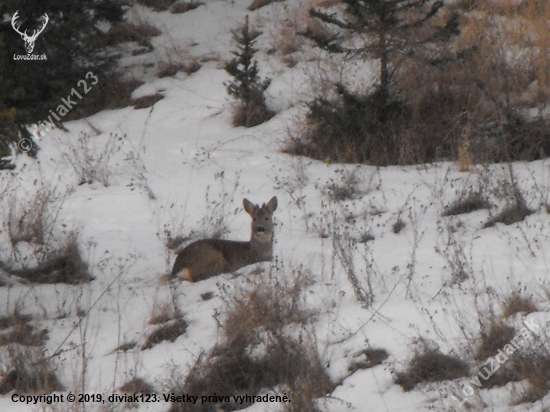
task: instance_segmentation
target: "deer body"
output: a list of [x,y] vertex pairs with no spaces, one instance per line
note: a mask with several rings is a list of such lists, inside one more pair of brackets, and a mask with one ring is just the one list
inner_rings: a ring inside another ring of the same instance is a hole
[[173,278],[194,282],[206,279],[224,273],[232,272],[246,266],[260,262],[272,260],[273,238],[273,225],[272,216],[277,206],[277,198],[273,197],[268,203],[261,206],[255,205],[246,199],[243,200],[244,209],[252,218],[250,242],[215,239],[203,239],[192,243],[183,249],[177,256],[171,274]]

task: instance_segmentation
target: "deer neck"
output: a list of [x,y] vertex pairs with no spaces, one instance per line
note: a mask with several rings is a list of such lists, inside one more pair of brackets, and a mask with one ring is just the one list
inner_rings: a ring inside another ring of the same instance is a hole
[[252,235],[250,241],[250,246],[251,252],[263,261],[272,259],[273,239],[273,235],[265,238],[260,238],[256,236]]

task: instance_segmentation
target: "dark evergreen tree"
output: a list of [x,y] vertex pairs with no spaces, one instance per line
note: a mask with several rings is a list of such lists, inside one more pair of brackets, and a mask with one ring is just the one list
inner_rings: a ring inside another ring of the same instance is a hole
[[[431,55],[434,51],[433,45],[440,41],[446,41],[453,35],[458,34],[457,14],[449,13],[437,25],[431,25],[431,21],[443,9],[443,1],[439,0],[343,0],[344,6],[343,14],[328,13],[317,8],[310,9],[310,15],[327,25],[327,32],[319,33],[309,31],[304,34],[315,41],[317,45],[331,53],[338,53],[379,59],[380,65],[377,88],[374,96],[378,107],[378,121],[385,123],[389,115],[389,110],[392,106],[392,91],[394,76],[397,72],[400,64],[404,59],[426,59],[425,64],[434,59]],[[340,31],[335,33],[334,28]]]
[[261,33],[250,31],[249,24],[247,15],[243,29],[239,32],[233,32],[233,36],[238,45],[238,51],[234,52],[235,58],[226,64],[225,70],[236,79],[227,85],[228,93],[241,102],[241,106],[235,116],[234,123],[237,126],[242,126],[251,127],[262,123],[273,116],[267,109],[264,96],[264,92],[270,84],[270,79],[261,80],[259,76],[259,71],[257,62],[254,58],[254,54],[259,50],[253,47],[255,40]]
[[[61,120],[66,120],[82,115],[83,106],[92,106],[108,86],[106,76],[113,62],[106,50],[106,33],[98,28],[99,22],[113,22],[120,21],[124,13],[125,0],[43,0],[39,2],[28,0],[4,0],[1,5],[0,24],[0,158],[9,154],[9,144],[20,138],[20,127],[44,120],[71,94],[73,87],[82,97],[81,101],[72,93],[73,106],[69,101],[69,114]],[[28,54],[28,44],[21,37],[29,36],[43,29],[35,41],[32,54],[46,56],[47,60],[19,60],[13,56]],[[86,74],[91,71],[99,81],[93,86]],[[86,88],[78,81],[86,81]],[[96,105],[98,110],[102,108]]]

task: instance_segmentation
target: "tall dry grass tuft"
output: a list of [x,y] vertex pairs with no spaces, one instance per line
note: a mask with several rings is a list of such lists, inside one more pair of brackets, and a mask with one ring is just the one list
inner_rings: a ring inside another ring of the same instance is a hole
[[[217,318],[224,337],[210,352],[199,357],[180,388],[180,392],[192,394],[255,395],[269,391],[279,394],[285,393],[292,401],[281,405],[288,410],[306,412],[316,410],[314,399],[323,396],[331,390],[332,385],[322,366],[315,344],[308,333],[308,325],[313,314],[303,309],[302,292],[308,277],[297,276],[289,281],[282,281],[272,277],[258,281],[254,281],[231,297],[225,298],[227,312]],[[174,404],[170,412],[202,410],[206,408],[222,407],[226,410],[236,410],[251,405],[250,401],[237,405],[232,398],[217,404],[211,403],[194,407]]]

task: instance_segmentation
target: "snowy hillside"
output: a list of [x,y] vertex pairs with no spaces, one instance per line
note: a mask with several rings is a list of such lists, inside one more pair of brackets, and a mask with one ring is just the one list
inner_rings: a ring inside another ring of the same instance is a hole
[[[548,342],[550,284],[550,164],[547,160],[471,167],[463,172],[452,162],[403,167],[332,164],[283,153],[288,134],[297,133],[304,121],[305,103],[321,90],[314,77],[338,63],[322,60],[314,49],[303,51],[288,65],[277,52],[279,32],[306,2],[288,0],[248,12],[249,0],[211,1],[185,13],[156,12],[135,4],[128,17],[157,26],[163,33],[152,39],[154,51],[134,56],[127,52],[120,65],[145,83],[133,93],[133,99],[159,93],[163,98],[150,107],[103,111],[84,120],[64,123],[69,132],[55,129],[42,138],[37,159],[19,154],[14,171],[0,171],[3,228],[0,233],[3,267],[27,268],[53,249],[76,243],[93,281],[76,284],[28,282],[6,270],[0,271],[0,389],[0,411],[154,411],[199,410],[163,397],[192,388],[205,388],[191,395],[202,396],[232,397],[204,410],[236,410],[233,396],[286,395],[289,402],[254,402],[245,411],[310,410],[301,396],[313,395],[318,411],[462,411],[550,411],[550,375],[539,372],[550,365]],[[217,233],[228,239],[249,240],[250,219],[241,206],[244,197],[260,205],[276,195],[274,260],[194,283],[167,280],[178,250],[193,240]],[[262,32],[257,44],[261,77],[272,78],[265,101],[276,117],[254,128],[232,127],[233,102],[224,86],[232,79],[223,68],[236,46],[231,33],[241,27],[248,13],[251,25]],[[273,383],[253,392],[242,389],[231,393],[209,392],[204,373],[224,380],[222,354],[244,336],[249,359],[267,359],[281,341],[313,364],[275,372],[289,379],[303,371],[303,381],[291,383],[267,377],[274,364],[266,361],[262,373],[241,379]],[[41,388],[22,394],[8,386],[14,365],[26,363],[26,369],[50,368],[61,386],[49,386],[65,400],[47,404],[45,398],[18,398],[50,392]],[[191,61],[199,63],[198,71],[159,78],[156,74],[163,64]],[[371,61],[358,68],[331,74],[350,83],[372,81]],[[67,402],[68,394],[102,395],[79,405]],[[26,330],[33,342],[17,346],[10,333]],[[119,388],[137,378],[152,386]],[[143,393],[134,405],[122,396]],[[154,331],[172,326],[164,335]],[[27,236],[18,231],[26,224]]]

